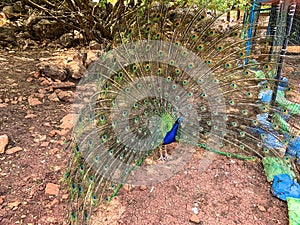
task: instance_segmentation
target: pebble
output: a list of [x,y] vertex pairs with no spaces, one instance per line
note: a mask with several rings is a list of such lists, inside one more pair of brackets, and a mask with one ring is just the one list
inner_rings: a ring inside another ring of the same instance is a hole
[[145,185],[141,185],[140,188],[141,191],[143,191],[147,189],[147,186]]
[[69,197],[69,195],[67,194],[63,194],[62,196],[62,200],[67,200]]
[[265,207],[260,205],[257,206],[259,210],[264,212],[265,211],[266,211]]
[[32,95],[28,97],[28,102],[30,106],[34,106],[42,104],[42,103],[38,98],[34,98]]
[[52,202],[47,205],[48,208],[53,208],[53,206],[59,203],[59,200],[55,198]]
[[5,149],[8,144],[8,137],[5,133],[4,135],[1,135],[0,138],[0,154],[3,154],[5,151]]
[[31,119],[37,116],[34,114],[27,114],[25,117],[25,119]]
[[6,150],[6,154],[10,155],[23,150],[21,147],[14,147]]
[[189,220],[194,223],[199,224],[200,222],[200,220],[198,216],[194,214],[192,215],[191,216]]
[[52,155],[56,154],[59,150],[58,148],[54,148],[49,150],[49,154]]
[[59,185],[51,183],[47,183],[45,190],[45,194],[48,195],[53,195],[57,196],[59,193]]
[[18,209],[18,208],[21,203],[20,201],[16,201],[14,202],[8,203],[7,207],[12,210],[14,211]]
[[127,184],[124,184],[123,187],[124,190],[129,191],[132,189],[131,185]]

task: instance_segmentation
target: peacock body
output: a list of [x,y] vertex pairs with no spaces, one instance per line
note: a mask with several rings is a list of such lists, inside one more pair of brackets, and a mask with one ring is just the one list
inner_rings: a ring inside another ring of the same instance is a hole
[[[90,67],[88,75],[82,79],[77,88],[75,107],[78,117],[74,131],[75,142],[74,151],[67,177],[71,193],[71,224],[88,224],[95,206],[108,203],[116,195],[123,184],[129,180],[132,184],[140,185],[146,182],[158,182],[160,178],[151,176],[149,171],[144,172],[143,179],[133,176],[147,157],[176,141],[180,144],[175,149],[165,160],[183,164],[194,152],[182,152],[181,144],[187,144],[221,154],[244,159],[252,159],[269,155],[283,157],[292,133],[296,136],[298,131],[293,123],[287,123],[283,118],[288,115],[290,121],[296,121],[300,112],[285,99],[285,91],[293,92],[293,88],[287,86],[286,80],[276,78],[280,55],[280,51],[273,46],[271,55],[269,43],[275,38],[279,47],[285,38],[279,35],[273,36],[262,33],[258,36],[247,38],[247,31],[251,25],[238,23],[224,27],[222,14],[209,12],[195,4],[183,5],[174,1],[156,1],[144,5],[132,13],[123,17],[118,23],[110,51],[105,53]],[[270,101],[279,82],[282,89],[277,92],[276,105]],[[169,175],[173,174],[176,169],[170,168]]]

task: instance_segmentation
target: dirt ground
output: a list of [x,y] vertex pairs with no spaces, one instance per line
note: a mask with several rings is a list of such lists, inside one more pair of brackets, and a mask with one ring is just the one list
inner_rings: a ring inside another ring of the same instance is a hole
[[[36,64],[42,59],[51,58],[54,54],[64,60],[75,51],[66,51],[56,52],[44,51],[8,52],[0,49],[0,135],[5,134],[9,136],[9,148],[20,147],[20,152],[0,154],[0,225],[21,224],[33,225],[68,224],[68,193],[63,182],[61,181],[69,160],[70,152],[68,145],[71,139],[71,133],[63,132],[61,125],[64,117],[72,112],[72,103],[68,101],[52,101],[47,97],[52,94],[53,90],[41,85],[41,80],[34,78],[36,70]],[[222,224],[268,224],[288,224],[287,210],[286,203],[279,200],[270,194],[270,185],[266,180],[260,161],[249,162],[217,156],[207,169],[199,170],[198,163],[203,154],[202,150],[197,150],[188,164],[174,176],[160,183],[147,186],[122,188],[119,194],[105,210],[102,205],[94,217],[94,224],[203,224],[207,225]],[[55,186],[59,190],[50,193],[45,187],[50,184]],[[37,105],[32,104],[31,99],[39,101]],[[66,90],[74,91],[75,87],[67,87]]]

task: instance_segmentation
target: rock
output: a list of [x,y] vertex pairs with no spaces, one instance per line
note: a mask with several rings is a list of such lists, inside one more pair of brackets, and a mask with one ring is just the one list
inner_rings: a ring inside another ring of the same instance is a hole
[[7,25],[0,26],[0,45],[7,47],[8,46],[16,46],[17,44],[17,40],[15,32],[13,27],[6,24]]
[[267,210],[264,208],[266,207],[259,205],[257,206],[259,210],[263,212]]
[[147,186],[145,185],[141,185],[140,188],[141,191],[143,191],[147,189]]
[[43,147],[48,147],[50,143],[51,142],[42,142],[40,146]]
[[52,155],[56,154],[59,150],[58,148],[54,148],[49,150],[49,154]]
[[23,101],[23,97],[21,96],[19,97],[18,98],[18,102],[22,102]]
[[83,77],[87,72],[85,65],[84,67],[87,57],[87,53],[78,53],[74,55],[72,60],[71,61],[67,61],[66,66],[68,70],[71,77],[75,79],[79,79]]
[[199,214],[198,206],[197,208],[196,206],[192,208],[193,213],[197,215],[198,214]]
[[38,78],[40,77],[40,74],[37,70],[33,75],[33,77],[37,79]]
[[194,223],[199,224],[200,222],[200,220],[198,216],[194,214],[192,215],[191,216],[189,220]]
[[75,79],[79,79],[83,77],[87,72],[87,71],[84,65],[80,64],[79,63],[75,61],[72,61],[68,63],[67,66],[70,73],[70,76]]
[[7,207],[12,210],[14,211],[18,209],[18,208],[21,203],[20,201],[16,201],[14,202],[8,203]]
[[27,114],[25,117],[25,119],[31,119],[37,116],[34,114]]
[[28,98],[28,102],[30,106],[34,106],[42,104],[42,102],[37,98],[33,97],[33,95],[30,95]]
[[40,84],[43,86],[49,86],[53,83],[47,79],[46,79],[42,77],[43,78],[39,78],[39,80],[42,82]]
[[124,184],[122,188],[127,191],[131,191],[132,190],[132,186],[128,184]]
[[38,143],[42,141],[44,141],[48,138],[47,137],[46,135],[38,135],[33,139],[34,141],[34,142]]
[[14,3],[13,6],[14,12],[24,12],[25,11],[24,8],[22,1],[18,1]]
[[93,51],[88,51],[87,54],[87,59],[85,65],[87,69],[92,63],[93,63],[98,60],[99,56],[98,56],[97,52]]
[[5,149],[8,144],[8,137],[5,133],[4,135],[1,135],[0,138],[0,154],[3,154],[5,151]]
[[8,104],[6,103],[0,103],[0,108],[4,108],[8,106]]
[[56,93],[54,92],[48,96],[48,99],[51,101],[56,102],[60,101]]
[[68,114],[62,118],[60,122],[61,122],[60,128],[62,128],[64,130],[69,130],[73,128],[74,115],[72,114]]
[[69,88],[76,87],[76,84],[74,82],[66,81],[64,82],[55,82],[53,83],[51,88],[54,89],[65,88]]
[[51,203],[46,206],[49,208],[51,208],[55,205],[59,203],[59,200],[55,198]]
[[[36,39],[37,40],[54,40],[58,38],[65,33],[69,29],[63,23],[56,20],[41,19],[31,27],[33,29],[30,29],[30,35]],[[34,20],[35,20],[35,18],[31,19]]]
[[56,42],[58,44],[60,44],[65,47],[73,47],[75,43],[74,36],[74,34],[72,33],[66,33],[62,35]]
[[45,194],[48,195],[53,195],[57,196],[59,193],[59,188],[60,186],[56,184],[51,183],[47,183],[45,190]]
[[51,130],[48,135],[51,137],[53,137],[57,134],[57,130]]
[[52,63],[45,62],[41,62],[43,63],[38,64],[39,71],[40,73],[45,75],[45,76],[50,78],[54,80],[58,80],[62,81],[66,79],[68,73],[65,67],[61,65],[57,65]]
[[0,204],[1,206],[4,202],[4,198],[0,196]]
[[23,150],[21,147],[12,147],[14,148],[7,149],[5,153],[9,155],[10,155]]
[[62,196],[62,200],[67,200],[69,197],[69,195],[67,194],[63,194]]
[[100,50],[101,48],[101,44],[100,44],[94,40],[92,40],[91,42],[90,40],[89,47],[91,50]]
[[2,10],[4,14],[5,14],[7,18],[12,18],[14,15],[14,10],[13,6],[4,6]]
[[57,96],[60,100],[68,102],[72,102],[73,100],[74,93],[71,91],[63,91],[59,89],[56,90]]
[[60,131],[57,131],[57,134],[61,136],[64,136],[69,133],[70,130],[68,129],[64,129]]
[[44,124],[43,122],[43,126],[47,127],[51,127],[51,124],[49,122],[45,122]]
[[0,12],[0,27],[4,26],[7,22],[7,18],[4,12]]

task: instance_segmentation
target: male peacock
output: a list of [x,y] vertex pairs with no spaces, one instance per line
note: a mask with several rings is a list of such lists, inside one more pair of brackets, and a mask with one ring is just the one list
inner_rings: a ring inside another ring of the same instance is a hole
[[[285,153],[284,132],[297,134],[292,122],[287,128],[280,119],[282,115],[289,114],[291,122],[295,116],[288,111],[289,103],[274,106],[270,103],[272,92],[279,81],[285,86],[284,80],[275,80],[279,63],[279,52],[276,46],[281,46],[285,36],[268,36],[262,32],[255,37],[247,38],[247,31],[252,25],[224,25],[222,15],[213,10],[210,14],[198,5],[179,1],[157,1],[145,3],[134,12],[126,15],[118,21],[118,28],[111,45],[112,49],[101,56],[91,67],[88,74],[78,85],[75,106],[79,115],[74,131],[76,145],[67,176],[71,191],[71,224],[88,224],[95,206],[110,201],[130,176],[130,183],[141,184],[148,181],[132,174],[142,174],[137,171],[147,156],[156,151],[161,151],[162,160],[184,163],[193,152],[182,152],[179,144],[170,156],[161,150],[174,141],[191,145],[229,156],[247,159],[262,157],[266,154],[282,157]],[[269,44],[275,39],[277,44],[273,46],[271,56]],[[152,179],[148,174],[146,170],[144,177]]]

